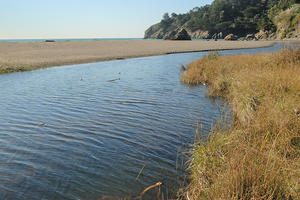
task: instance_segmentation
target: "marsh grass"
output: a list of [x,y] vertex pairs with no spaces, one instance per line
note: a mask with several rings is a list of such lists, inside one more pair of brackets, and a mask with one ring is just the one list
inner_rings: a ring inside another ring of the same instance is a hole
[[300,117],[297,112],[300,108],[300,50],[284,50],[270,54],[222,56],[210,55],[190,64],[182,75],[182,82],[190,85],[209,84],[208,96],[220,96],[227,99],[232,109],[233,115],[232,129],[225,129],[220,125],[216,126],[205,141],[201,140],[196,142],[190,162],[190,184],[182,195],[184,199],[192,200],[203,199],[300,199],[300,148],[295,141],[299,141],[300,131]]
[[3,64],[4,65],[0,65],[0,74],[6,74],[10,73],[19,72],[31,71],[39,68],[43,68],[43,66],[39,66],[27,65],[16,65],[12,66]]

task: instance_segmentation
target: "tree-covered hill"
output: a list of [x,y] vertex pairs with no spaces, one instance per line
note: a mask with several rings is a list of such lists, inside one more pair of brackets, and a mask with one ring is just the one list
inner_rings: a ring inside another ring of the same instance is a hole
[[[181,28],[185,28],[193,38],[211,38],[216,33],[222,32],[223,37],[231,33],[241,37],[245,36],[250,33],[254,34],[260,31],[266,33],[275,37],[279,36],[284,37],[294,36],[293,34],[285,33],[276,33],[278,30],[286,32],[291,32],[295,31],[300,23],[300,5],[296,5],[300,2],[300,0],[215,0],[212,4],[201,7],[194,8],[185,14],[180,14],[172,13],[170,16],[168,13],[164,14],[161,22],[150,27],[145,33],[145,38],[152,38],[161,39],[169,32]],[[289,24],[283,31],[281,21],[277,16],[288,9],[291,10],[285,18],[285,23],[289,22]],[[280,28],[277,24],[281,24]]]

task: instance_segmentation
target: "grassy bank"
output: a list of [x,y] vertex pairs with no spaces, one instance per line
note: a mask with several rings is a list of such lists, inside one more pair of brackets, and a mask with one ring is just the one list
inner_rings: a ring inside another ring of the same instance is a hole
[[43,68],[43,66],[38,66],[22,65],[17,65],[13,66],[7,65],[0,65],[0,74],[5,74],[9,73],[20,72],[31,71],[36,69]]
[[182,82],[190,85],[209,84],[208,96],[220,96],[227,99],[233,111],[233,126],[227,130],[216,127],[212,130],[206,141],[197,141],[192,156],[190,166],[190,184],[183,195],[185,199],[191,200],[202,199],[300,199],[300,97],[300,50],[284,50],[272,54],[220,56],[216,53],[210,55],[189,65],[182,76]]

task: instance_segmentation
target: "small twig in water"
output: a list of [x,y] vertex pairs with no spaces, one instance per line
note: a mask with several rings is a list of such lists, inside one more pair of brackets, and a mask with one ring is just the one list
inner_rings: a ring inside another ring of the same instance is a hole
[[113,82],[119,80],[120,80],[120,78],[116,78],[116,79],[109,80],[106,82]]
[[136,178],[137,181],[138,179],[146,165],[143,165],[143,166],[138,175]]
[[42,122],[37,125],[39,126],[45,126],[47,124],[43,122]]
[[164,183],[161,182],[159,182],[155,184],[148,187],[141,193],[140,197],[141,197],[148,191],[154,188],[162,185]]

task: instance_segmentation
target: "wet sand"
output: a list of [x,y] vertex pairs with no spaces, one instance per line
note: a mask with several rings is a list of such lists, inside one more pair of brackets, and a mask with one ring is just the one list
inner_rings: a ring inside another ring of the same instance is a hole
[[184,52],[190,52],[214,50],[220,50],[264,47],[273,45],[275,41],[193,41],[176,41],[144,40],[128,41],[96,41],[64,42],[32,42],[16,43],[0,42],[0,73],[6,73],[18,71],[24,71],[46,67],[95,62],[119,59],[150,56]]

